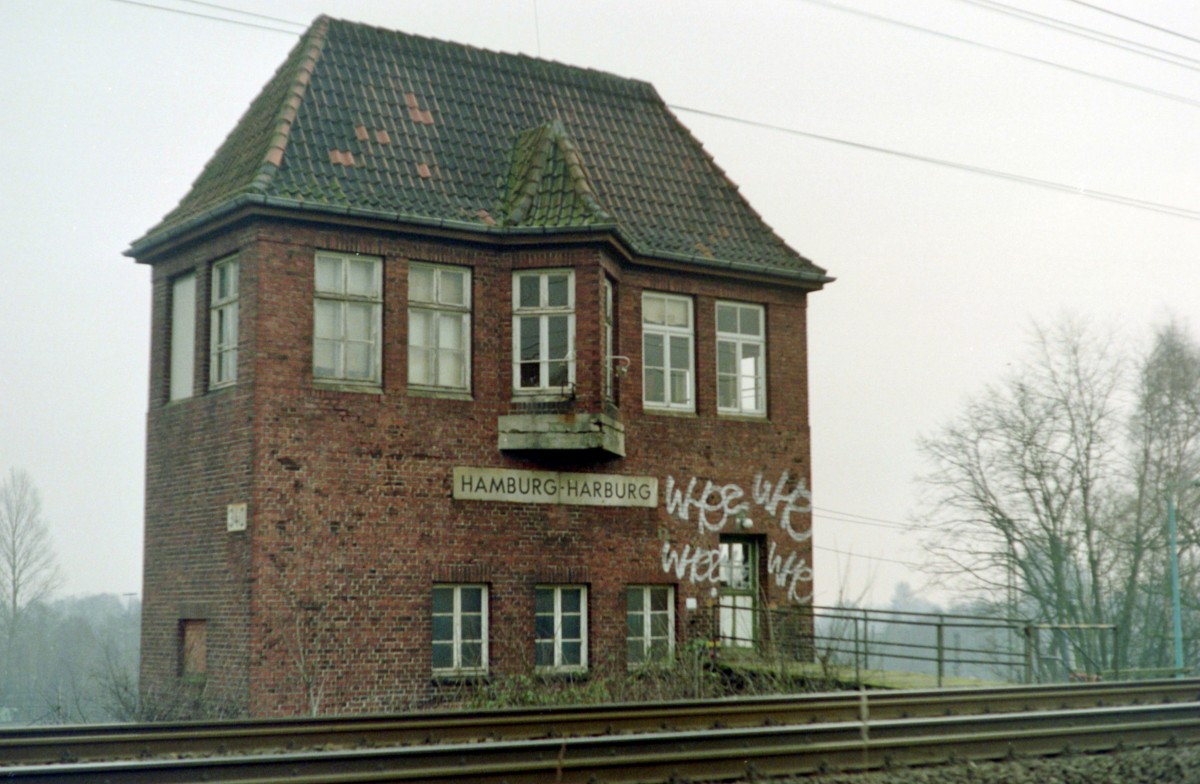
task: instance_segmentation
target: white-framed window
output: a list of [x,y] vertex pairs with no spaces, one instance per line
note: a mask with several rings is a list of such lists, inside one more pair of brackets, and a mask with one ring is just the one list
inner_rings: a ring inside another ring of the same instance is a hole
[[666,585],[630,586],[626,592],[627,641],[627,665],[633,668],[652,662],[670,660],[674,646],[674,586]]
[[513,273],[513,388],[520,391],[561,391],[575,382],[575,310],[574,273],[570,270],[539,270]]
[[432,594],[432,669],[435,674],[481,674],[488,670],[488,591],[486,585],[435,585]]
[[378,384],[381,378],[380,367],[382,304],[382,260],[378,257],[320,252],[315,256],[315,282],[313,372],[316,379]]
[[603,284],[603,349],[602,392],[603,397],[608,400],[614,400],[614,380],[616,369],[614,362],[615,337],[614,328],[614,290],[613,283],[608,277],[604,277]]
[[188,273],[174,278],[171,282],[170,319],[170,353],[168,370],[169,378],[169,400],[174,401],[193,397],[195,353],[196,311],[196,273]]
[[542,671],[576,672],[587,670],[587,586],[537,586],[535,590],[535,666]]
[[764,308],[759,305],[725,302],[718,302],[716,306],[717,372],[718,412],[758,415],[766,414],[766,344]]
[[695,410],[693,368],[693,345],[694,337],[693,304],[690,297],[649,292],[644,292],[642,304],[643,334],[643,386],[645,407],[691,411]]
[[237,371],[239,321],[239,260],[235,257],[216,262],[212,267],[210,301],[210,347],[209,384],[212,389],[237,382]]
[[416,386],[444,388],[465,391],[470,387],[471,293],[471,273],[469,268],[413,263],[409,265],[408,306],[408,384]]
[[758,562],[759,544],[754,538],[726,535],[721,535],[719,542],[719,624],[722,643],[734,647],[751,647],[755,644],[757,631]]

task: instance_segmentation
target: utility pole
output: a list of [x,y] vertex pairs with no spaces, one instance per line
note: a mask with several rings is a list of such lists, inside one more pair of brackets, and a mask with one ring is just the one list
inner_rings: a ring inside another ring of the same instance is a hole
[[1200,487],[1200,481],[1193,480],[1186,482],[1176,482],[1167,484],[1168,496],[1168,522],[1172,615],[1175,669],[1175,678],[1183,678],[1184,669],[1183,644],[1181,610],[1181,594],[1179,572],[1179,557],[1177,539],[1177,528],[1176,495],[1180,487]]

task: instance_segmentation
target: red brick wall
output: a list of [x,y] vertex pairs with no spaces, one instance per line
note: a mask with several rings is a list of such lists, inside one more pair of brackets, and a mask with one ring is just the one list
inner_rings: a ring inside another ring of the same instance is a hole
[[[430,694],[430,599],[433,582],[484,582],[490,584],[491,671],[517,673],[533,665],[533,586],[566,582],[588,584],[590,661],[624,664],[624,589],[630,583],[677,583],[677,629],[690,623],[685,597],[708,604],[711,585],[680,581],[661,566],[664,545],[714,548],[720,532],[702,527],[693,508],[686,522],[666,513],[667,478],[678,487],[735,484],[749,503],[756,476],[773,483],[783,474],[809,483],[804,293],[786,287],[622,264],[598,246],[523,250],[418,240],[384,233],[335,231],[282,222],[261,224],[226,241],[242,245],[242,350],[237,387],[162,406],[167,281],[172,270],[217,259],[214,246],[156,266],[154,364],[148,457],[146,611],[143,673],[150,683],[169,674],[166,637],[191,601],[208,607],[209,680],[244,698],[253,714],[303,713],[314,705],[329,713],[385,710],[419,703]],[[618,336],[615,353],[631,358],[630,372],[616,381],[628,455],[623,459],[501,453],[497,447],[497,417],[515,411],[511,389],[511,271],[529,267],[573,268],[576,276],[576,412],[600,412],[602,274],[615,279]],[[315,389],[311,374],[314,251],[362,252],[384,257],[383,382],[380,393]],[[472,266],[472,401],[431,397],[406,390],[406,286],[408,260]],[[455,465],[644,475],[659,478],[659,508],[603,508],[452,500],[450,475]],[[694,296],[697,412],[689,415],[643,413],[641,405],[641,292],[646,289]],[[714,302],[726,298],[765,305],[768,321],[768,418],[756,420],[716,416]],[[766,574],[768,543],[811,564],[811,543],[791,538],[761,505],[750,502],[751,533],[764,537],[760,574],[769,602],[786,604],[788,590]],[[249,532],[238,535],[224,531],[224,504],[249,499]],[[796,512],[791,524],[798,533],[809,530],[809,515]],[[206,280],[196,298],[207,303]],[[207,361],[198,341],[198,364]],[[707,514],[714,528],[721,513]]]
[[[211,264],[246,246],[240,254],[242,292],[240,321],[242,346],[253,344],[255,262],[247,233],[237,233],[180,255],[154,267],[150,383],[147,439],[141,685],[150,709],[162,708],[176,698],[182,651],[181,620],[207,620],[205,696],[212,704],[242,706],[246,704],[250,582],[248,541],[246,535],[226,533],[226,505],[250,501],[253,379],[247,351],[239,354],[238,385],[209,392],[208,387],[208,308]],[[197,274],[194,396],[189,399],[167,402],[171,279],[190,270]]]

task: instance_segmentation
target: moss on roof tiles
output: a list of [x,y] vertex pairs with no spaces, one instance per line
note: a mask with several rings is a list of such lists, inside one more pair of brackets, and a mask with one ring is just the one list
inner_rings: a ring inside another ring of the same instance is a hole
[[503,218],[502,225],[512,227],[527,226],[583,228],[596,225],[615,226],[612,218],[597,201],[585,166],[574,143],[570,140],[562,123],[557,119],[519,134],[512,151],[512,164],[505,184],[500,211]]
[[322,17],[312,25],[227,138],[178,206],[131,247],[135,255],[207,218],[250,200],[299,209],[372,214],[402,222],[449,223],[487,233],[558,230],[615,232],[636,254],[823,279],[823,271],[791,249],[770,229],[648,83],[520,55],[510,55]]

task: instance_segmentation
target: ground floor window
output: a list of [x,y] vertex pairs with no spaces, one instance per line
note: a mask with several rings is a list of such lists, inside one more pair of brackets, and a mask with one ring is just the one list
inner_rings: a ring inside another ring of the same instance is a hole
[[179,667],[180,675],[186,679],[203,679],[207,673],[207,621],[202,619],[185,619],[180,622],[180,662]]
[[535,590],[535,665],[543,671],[574,672],[583,671],[587,669],[587,610],[585,586],[538,586]]
[[627,662],[630,667],[636,667],[650,662],[667,660],[672,656],[674,639],[674,586],[630,586],[626,592],[627,639]]
[[488,659],[487,603],[487,585],[438,585],[433,588],[432,607],[432,668],[435,674],[477,674],[486,672]]

